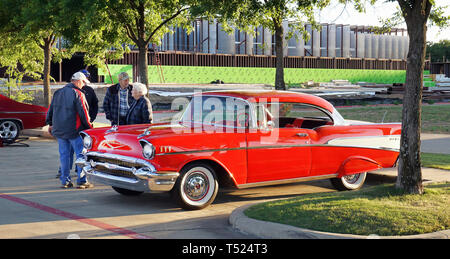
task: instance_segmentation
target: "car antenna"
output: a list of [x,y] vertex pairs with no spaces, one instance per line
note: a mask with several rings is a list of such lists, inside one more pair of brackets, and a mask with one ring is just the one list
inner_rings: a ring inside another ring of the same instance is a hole
[[388,112],[387,110],[386,110],[382,118],[382,119],[381,123],[385,123],[384,122],[385,117]]

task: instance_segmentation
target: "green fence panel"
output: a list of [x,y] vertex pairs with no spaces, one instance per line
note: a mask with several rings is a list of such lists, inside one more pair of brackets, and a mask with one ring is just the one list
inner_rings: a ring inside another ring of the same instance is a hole
[[[163,66],[159,67],[152,65],[148,69],[149,77],[149,83],[161,83],[160,68],[166,83],[208,84],[219,79],[225,83],[248,83],[267,84],[274,85],[275,77],[275,68],[232,67],[169,66]],[[401,83],[405,82],[406,70],[374,70],[352,69],[319,69],[297,68],[284,68],[285,83],[296,85],[309,81],[320,82],[329,82],[332,80],[347,80],[352,83],[363,82],[383,84]],[[104,76],[105,83],[117,83],[117,77],[120,72],[127,72],[132,78],[132,65],[107,65],[114,81],[111,81],[108,71],[100,68],[98,74]],[[429,74],[429,71],[424,71],[424,75]]]
[[[98,71],[98,75],[100,76],[104,76],[104,82],[110,84],[114,84],[118,83],[118,75],[122,72],[126,72],[129,74],[130,78],[133,78],[133,74],[132,65],[108,65],[109,72],[105,67],[105,69],[99,68]],[[111,80],[110,73],[112,77],[113,82]]]

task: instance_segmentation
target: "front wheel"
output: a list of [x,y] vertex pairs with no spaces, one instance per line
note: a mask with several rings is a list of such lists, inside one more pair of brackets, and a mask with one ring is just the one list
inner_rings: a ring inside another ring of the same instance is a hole
[[360,189],[363,185],[365,181],[367,173],[363,173],[355,174],[351,175],[347,175],[340,178],[334,178],[330,179],[333,186],[337,189],[341,191],[351,190],[355,190]]
[[202,209],[210,205],[214,200],[218,192],[218,183],[216,175],[213,169],[209,165],[196,163],[198,164],[192,164],[184,168],[183,168],[172,192],[174,199],[179,203],[182,208],[189,210],[195,210]]

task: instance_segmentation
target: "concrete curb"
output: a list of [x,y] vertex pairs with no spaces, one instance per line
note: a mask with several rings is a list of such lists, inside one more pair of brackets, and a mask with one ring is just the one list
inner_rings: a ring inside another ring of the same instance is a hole
[[268,239],[450,239],[450,230],[445,230],[436,232],[417,235],[399,236],[385,236],[371,235],[367,236],[346,234],[342,234],[323,232],[300,228],[283,224],[258,220],[247,217],[244,213],[245,210],[254,205],[259,203],[248,204],[238,208],[233,211],[229,218],[230,223],[234,229],[243,233],[254,235],[261,238]]

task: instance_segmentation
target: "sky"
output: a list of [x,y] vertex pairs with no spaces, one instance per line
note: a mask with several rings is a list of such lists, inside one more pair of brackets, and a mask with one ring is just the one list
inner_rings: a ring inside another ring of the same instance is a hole
[[[348,24],[353,25],[380,26],[379,18],[388,18],[392,16],[392,14],[396,12],[398,6],[398,2],[389,2],[379,1],[373,6],[366,4],[366,13],[360,13],[354,9],[352,5],[344,6],[343,4],[339,4],[336,0],[332,0],[330,6],[319,12],[317,12],[316,17],[322,23]],[[429,26],[427,33],[427,41],[437,42],[443,39],[447,39],[450,40],[450,28],[447,28],[440,31],[436,26]],[[446,16],[450,15],[450,0],[435,0],[435,6],[449,6],[445,11]],[[406,28],[406,24],[401,24],[398,28]]]

